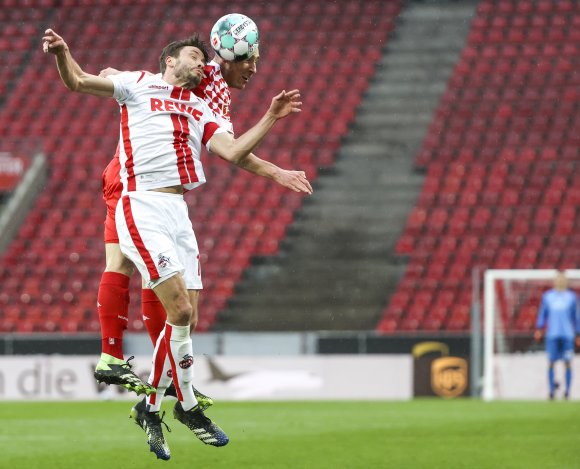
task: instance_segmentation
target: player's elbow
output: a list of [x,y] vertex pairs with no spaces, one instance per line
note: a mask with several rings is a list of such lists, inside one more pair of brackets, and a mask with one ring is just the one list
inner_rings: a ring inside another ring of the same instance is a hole
[[245,158],[247,155],[234,152],[231,156],[229,161],[237,166],[243,166],[244,162],[245,162]]
[[237,165],[241,165],[246,157],[247,157],[247,153],[245,153],[237,149],[236,149],[234,145],[230,145],[221,152],[220,156],[224,159],[233,164]]
[[81,93],[88,93],[90,90],[89,86],[87,85],[86,81],[81,78],[80,77],[77,81],[76,79],[75,87],[74,91]]
[[80,85],[81,87],[79,80],[75,77],[71,77],[67,78],[63,78],[63,82],[66,88],[71,91],[76,92],[80,92],[82,91]]
[[235,164],[239,166],[243,166],[247,162],[251,155],[252,149],[247,147],[247,146],[236,140],[235,139],[232,145],[232,150],[231,161]]
[[79,88],[78,83],[74,82],[65,82],[65,85],[68,90],[75,92],[80,92]]
[[91,90],[88,79],[84,75],[72,77],[74,78],[70,80],[70,86],[67,87],[72,91],[82,93],[89,93]]
[[233,164],[238,165],[242,164],[244,159],[246,158],[251,151],[249,151],[238,141],[232,138],[229,135],[224,137],[223,134],[219,134],[210,141],[210,151],[211,151],[219,156],[223,159]]
[[242,153],[234,156],[234,158],[233,163],[238,166],[243,168],[247,166],[249,159],[249,153]]

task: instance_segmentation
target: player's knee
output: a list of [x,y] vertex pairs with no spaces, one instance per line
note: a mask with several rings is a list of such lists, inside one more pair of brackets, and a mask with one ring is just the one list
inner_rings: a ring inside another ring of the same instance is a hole
[[107,266],[106,271],[109,272],[114,272],[122,274],[126,276],[131,277],[133,276],[135,270],[133,266],[132,265],[128,266],[124,265],[120,265],[116,266],[112,266],[112,267]]
[[175,302],[174,305],[172,313],[173,321],[178,325],[185,325],[190,324],[192,318],[192,314],[193,310],[191,305],[187,299],[182,299]]

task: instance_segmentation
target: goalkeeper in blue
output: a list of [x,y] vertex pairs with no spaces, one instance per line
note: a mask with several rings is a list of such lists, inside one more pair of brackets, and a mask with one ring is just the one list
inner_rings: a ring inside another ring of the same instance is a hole
[[555,379],[554,365],[556,361],[563,360],[565,364],[565,389],[564,398],[569,399],[572,376],[572,370],[571,363],[574,352],[575,342],[580,347],[580,322],[578,297],[568,286],[567,278],[563,272],[558,272],[554,281],[554,287],[544,293],[538,314],[534,338],[539,342],[544,336],[549,362],[548,374],[549,392],[549,398],[553,400],[558,386]]

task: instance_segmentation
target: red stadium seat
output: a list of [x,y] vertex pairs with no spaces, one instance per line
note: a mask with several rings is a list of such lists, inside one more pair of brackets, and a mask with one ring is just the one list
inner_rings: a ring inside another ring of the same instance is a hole
[[[61,24],[64,37],[76,37],[75,49],[78,61],[94,72],[108,65],[134,70],[158,60],[155,45],[167,43],[183,30],[210,30],[212,19],[223,15],[229,4],[222,0],[205,4],[188,4],[166,0],[153,1],[92,2],[36,0],[33,7],[0,9],[0,51],[5,67],[0,73],[4,89],[10,91],[0,108],[0,126],[7,136],[24,135],[44,143],[51,170],[48,185],[4,258],[24,268],[11,270],[16,277],[4,281],[2,291],[7,303],[20,303],[21,297],[54,309],[45,322],[20,321],[17,331],[99,331],[95,305],[97,284],[103,268],[102,227],[104,208],[100,201],[100,175],[114,152],[118,131],[115,106],[98,106],[96,98],[70,93],[58,82],[55,68],[37,68],[35,60],[24,62],[24,56],[39,57],[37,47],[27,39],[51,21]],[[236,122],[250,122],[263,105],[263,91],[273,78],[281,89],[297,79],[310,89],[309,105],[300,119],[282,123],[261,147],[268,159],[285,167],[299,166],[307,171],[310,180],[316,180],[319,167],[331,166],[369,82],[400,7],[400,2],[379,2],[355,3],[343,1],[323,6],[312,2],[284,5],[249,2],[247,14],[260,18],[260,27],[268,44],[268,55],[253,86],[235,97]],[[209,183],[189,196],[193,223],[206,252],[201,255],[219,264],[220,302],[211,303],[203,328],[209,329],[254,255],[267,256],[275,255],[304,197],[288,193],[269,180],[248,177],[224,163],[205,159]],[[43,95],[43,108],[34,110],[25,104],[32,93]],[[151,23],[151,17],[190,18],[178,26],[170,22]],[[313,53],[330,42],[338,46],[323,58]],[[327,119],[317,119],[312,109],[326,109],[331,102],[332,110]],[[131,302],[130,317],[138,317],[139,301]],[[130,329],[142,331],[140,320],[131,320]],[[337,85],[330,91],[327,84],[332,79]],[[333,63],[332,51],[341,49]],[[322,60],[337,66],[319,66]],[[7,319],[0,325],[10,331]],[[368,28],[371,21],[377,25],[372,31]],[[292,30],[292,42],[286,39]],[[345,17],[345,8],[352,13]]]
[[[580,259],[580,252],[565,250],[577,242],[569,239],[580,227],[580,214],[576,208],[580,205],[580,179],[576,170],[580,144],[577,128],[580,123],[580,78],[572,72],[580,50],[580,10],[574,2],[526,1],[480,2],[465,46],[420,149],[416,155],[415,166],[427,172],[424,186],[397,246],[397,251],[410,257],[409,266],[398,288],[411,284],[426,276],[434,282],[468,283],[473,263],[484,268],[528,268],[574,266]],[[416,327],[431,330],[464,330],[469,327],[468,298],[454,298],[447,317],[433,317],[427,312],[435,306],[425,307],[426,319]],[[456,248],[449,246],[455,259],[448,267],[446,257],[435,253],[438,264],[425,265],[427,252],[434,252],[450,234],[459,239]],[[529,331],[533,326],[532,316],[522,310],[512,323],[519,330]],[[413,329],[416,315],[397,327]],[[460,160],[464,168],[455,165]]]

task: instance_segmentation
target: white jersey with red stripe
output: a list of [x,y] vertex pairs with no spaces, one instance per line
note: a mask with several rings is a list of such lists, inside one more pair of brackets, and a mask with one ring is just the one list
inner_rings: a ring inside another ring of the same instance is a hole
[[231,97],[231,92],[224,78],[223,78],[219,64],[212,60],[204,67],[204,77],[199,85],[195,88],[194,92],[199,98],[203,99],[216,116],[216,120],[218,124],[232,134],[234,133],[230,115]]
[[114,82],[114,97],[119,103],[121,110],[120,160],[121,170],[120,174],[123,185],[123,193],[181,185],[187,190],[195,188],[206,181],[200,157],[202,143],[209,147],[208,142],[214,134],[228,131],[218,125],[214,114],[207,104],[190,90],[168,84],[162,78],[161,74],[148,75],[144,72],[125,72],[108,77]]

